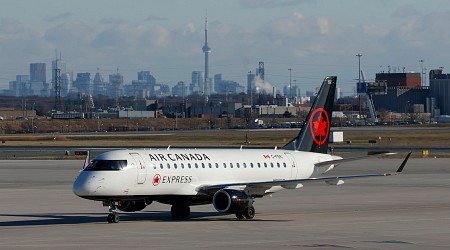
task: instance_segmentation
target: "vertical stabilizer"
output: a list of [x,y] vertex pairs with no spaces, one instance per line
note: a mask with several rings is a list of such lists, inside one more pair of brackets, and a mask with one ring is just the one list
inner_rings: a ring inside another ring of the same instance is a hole
[[335,76],[329,76],[325,78],[302,128],[298,136],[285,145],[282,149],[291,150],[312,152],[323,153],[327,153],[328,147],[328,142],[333,108],[337,77]]

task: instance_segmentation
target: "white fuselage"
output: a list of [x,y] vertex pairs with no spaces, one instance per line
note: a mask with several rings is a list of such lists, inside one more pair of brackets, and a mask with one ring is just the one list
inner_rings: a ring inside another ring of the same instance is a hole
[[[194,196],[199,195],[198,187],[205,185],[214,185],[226,183],[244,183],[266,181],[298,179],[316,177],[333,168],[333,166],[315,167],[314,163],[335,159],[336,157],[326,154],[274,149],[157,149],[145,150],[141,149],[135,150],[115,150],[98,156],[93,160],[126,160],[126,166],[119,170],[81,171],[74,183],[73,188],[74,193],[84,198],[96,200],[121,199],[131,199],[135,197],[144,197],[178,195]],[[262,195],[284,189],[281,187],[274,187],[263,191]]]

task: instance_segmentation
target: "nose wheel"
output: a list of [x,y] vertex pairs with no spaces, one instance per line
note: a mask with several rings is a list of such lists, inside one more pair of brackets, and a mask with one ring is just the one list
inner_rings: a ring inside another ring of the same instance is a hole
[[109,204],[109,210],[110,214],[108,214],[107,218],[107,222],[110,223],[118,223],[120,220],[116,203],[113,201],[112,200]]
[[119,220],[119,216],[118,213],[110,213],[112,214],[108,214],[107,219],[108,223],[118,223],[120,219]]

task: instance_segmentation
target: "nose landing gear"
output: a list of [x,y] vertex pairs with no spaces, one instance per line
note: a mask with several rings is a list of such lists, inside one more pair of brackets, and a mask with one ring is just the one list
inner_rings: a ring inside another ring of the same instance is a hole
[[119,216],[116,202],[112,201],[111,201],[107,203],[109,207],[109,210],[110,214],[108,214],[107,218],[107,222],[110,223],[118,223],[120,220]]

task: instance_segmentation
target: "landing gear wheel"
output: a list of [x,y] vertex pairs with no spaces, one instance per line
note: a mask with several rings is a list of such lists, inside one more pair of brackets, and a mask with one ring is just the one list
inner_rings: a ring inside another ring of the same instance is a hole
[[113,217],[112,219],[113,215],[112,214],[108,214],[107,218],[107,222],[109,223],[113,223]]
[[189,217],[190,213],[190,209],[189,205],[185,204],[173,204],[171,208],[171,212],[172,218],[177,219],[186,219]]
[[116,213],[112,215],[112,222],[114,223],[118,223],[120,221],[119,214]]
[[189,217],[190,213],[190,207],[187,205],[183,206],[181,206],[180,214],[180,218],[183,219],[187,219]]
[[109,205],[109,210],[110,214],[108,214],[107,219],[108,223],[118,223],[120,221],[118,212],[116,203],[113,201],[111,201]]
[[255,210],[253,206],[249,206],[251,207],[248,207],[244,210],[243,215],[244,215],[246,219],[253,219],[255,215]]
[[107,219],[108,223],[118,223],[120,221],[119,214],[115,213],[113,214],[108,214]]
[[244,219],[244,216],[242,212],[238,212],[235,214],[237,219],[241,220]]

